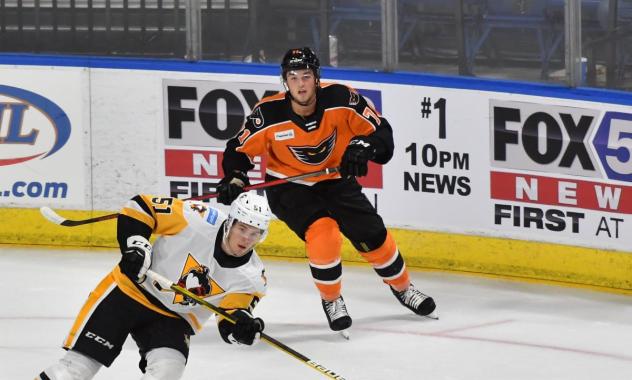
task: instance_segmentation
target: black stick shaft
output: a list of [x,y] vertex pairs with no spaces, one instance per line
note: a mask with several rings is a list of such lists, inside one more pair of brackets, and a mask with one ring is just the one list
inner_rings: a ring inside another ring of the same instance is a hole
[[[322,170],[270,181],[244,187],[244,191],[266,188],[286,183],[298,181],[307,178],[338,172],[338,168],[327,168]],[[72,220],[63,218],[57,215],[53,210],[49,209],[48,214],[53,213],[55,214],[52,218],[46,215],[44,215],[47,219],[52,221],[57,224],[67,227],[71,227],[94,223],[117,218],[119,213],[108,214],[93,218],[78,220]],[[218,196],[218,193],[213,193],[185,199],[186,200],[201,200],[214,198]]]
[[[162,287],[167,287],[175,292],[186,296],[202,306],[223,317],[232,323],[236,322],[232,315],[228,313],[223,309],[216,306],[210,303],[186,289],[175,284],[163,276],[151,270],[147,270],[147,276],[158,283]],[[261,340],[289,355],[321,373],[331,379],[340,380],[345,380],[344,377],[327,368],[272,337],[262,332],[261,335]]]

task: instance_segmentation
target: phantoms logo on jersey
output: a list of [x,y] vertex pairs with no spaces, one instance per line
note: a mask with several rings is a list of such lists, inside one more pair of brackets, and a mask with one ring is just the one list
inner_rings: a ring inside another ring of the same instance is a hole
[[290,146],[288,147],[296,158],[298,160],[309,165],[318,165],[324,162],[331,154],[336,141],[336,133],[335,129],[331,135],[323,140],[317,146]]
[[257,107],[251,114],[248,118],[253,121],[254,124],[256,128],[261,128],[264,124],[264,118],[259,107]]

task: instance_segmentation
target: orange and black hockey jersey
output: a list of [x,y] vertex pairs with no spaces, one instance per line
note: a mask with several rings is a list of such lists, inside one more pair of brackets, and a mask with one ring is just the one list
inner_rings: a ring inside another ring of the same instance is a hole
[[[376,148],[376,156],[373,161],[383,164],[389,161],[393,154],[393,145],[392,129],[387,120],[383,118],[365,98],[353,89],[340,84],[328,84],[318,89],[316,110],[313,115],[304,118],[292,112],[290,96],[287,92],[263,98],[255,107],[238,134],[227,143],[222,165],[225,173],[229,173],[235,170],[246,172],[254,167],[251,159],[256,156],[265,156],[267,160],[266,173],[274,177],[282,178],[339,166],[344,152],[350,140],[355,136],[370,136],[371,142]],[[313,183],[328,179],[340,178],[338,172],[326,175],[306,179],[304,183]]]

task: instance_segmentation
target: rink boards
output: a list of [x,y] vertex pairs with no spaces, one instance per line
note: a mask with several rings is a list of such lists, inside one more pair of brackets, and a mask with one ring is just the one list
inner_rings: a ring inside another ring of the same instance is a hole
[[[529,241],[436,232],[392,229],[400,250],[411,268],[446,270],[514,277],[536,280],[559,282],[572,285],[596,287],[605,290],[632,294],[632,284],[629,274],[632,270],[632,263],[629,254],[605,250]],[[4,223],[0,236],[2,243],[10,244],[116,248],[116,222],[108,221],[77,227],[61,227],[45,221],[36,209],[0,209],[0,219],[11,223]],[[274,221],[271,226],[271,232],[258,250],[265,257],[275,257],[283,259],[305,258],[303,244],[282,222]],[[347,262],[363,262],[346,239],[343,248],[343,260]],[[65,217],[81,219],[105,214],[77,211],[60,211]]]
[[[391,74],[324,68],[323,81],[344,82],[371,100],[393,126],[396,146],[393,160],[383,167],[373,165],[367,178],[362,179],[366,194],[389,226],[394,228],[399,246],[410,266],[522,277],[631,290],[632,248],[632,129],[632,94],[590,89],[570,89],[558,86],[402,73]],[[225,141],[237,132],[256,101],[281,89],[276,65],[248,65],[232,63],[4,55],[1,66],[0,101],[2,116],[0,127],[0,216],[3,220],[0,243],[115,247],[115,229],[113,221],[68,229],[46,223],[36,210],[43,205],[56,209],[66,217],[85,218],[115,211],[130,197],[140,192],[184,198],[211,192],[223,174],[220,166]],[[285,257],[304,257],[302,242],[277,223],[262,249],[263,254]],[[266,162],[259,159],[249,175],[253,184],[262,180]],[[359,262],[359,256],[346,244],[344,259]]]

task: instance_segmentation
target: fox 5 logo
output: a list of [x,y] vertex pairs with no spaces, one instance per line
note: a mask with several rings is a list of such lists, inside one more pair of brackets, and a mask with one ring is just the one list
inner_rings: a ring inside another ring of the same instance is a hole
[[606,112],[599,123],[600,111],[575,107],[558,106],[529,103],[491,100],[490,104],[491,142],[491,160],[493,166],[498,167],[598,178],[606,178],[632,182],[632,115],[618,112]]
[[632,182],[632,114],[617,112],[606,112],[600,124],[593,140],[593,144],[601,163],[608,178],[623,181]]

